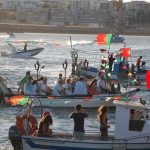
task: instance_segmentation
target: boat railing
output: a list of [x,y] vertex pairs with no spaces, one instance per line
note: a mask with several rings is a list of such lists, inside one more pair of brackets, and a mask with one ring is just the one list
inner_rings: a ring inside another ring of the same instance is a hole
[[143,138],[147,138],[147,141],[150,140],[150,133],[145,133],[147,134],[138,135],[125,138],[121,139],[115,139],[118,140],[125,140],[126,141],[139,139]]
[[148,109],[145,109],[145,118],[146,120],[150,120],[150,108],[146,108]]

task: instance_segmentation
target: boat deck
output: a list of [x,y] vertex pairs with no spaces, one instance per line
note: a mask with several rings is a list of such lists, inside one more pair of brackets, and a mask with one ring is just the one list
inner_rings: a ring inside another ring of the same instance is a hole
[[[102,141],[110,141],[114,140],[114,135],[110,133],[107,137],[102,137],[101,138],[100,133],[85,133],[85,135],[83,141],[86,140]],[[72,133],[55,133],[54,131],[54,135],[50,138],[57,138],[64,139],[68,140],[73,139]]]

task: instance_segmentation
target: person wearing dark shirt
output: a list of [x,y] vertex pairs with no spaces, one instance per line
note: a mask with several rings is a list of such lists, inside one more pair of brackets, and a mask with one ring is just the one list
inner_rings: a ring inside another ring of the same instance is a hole
[[24,51],[27,51],[27,43],[25,43],[24,47]]
[[136,65],[138,73],[139,71],[140,73],[140,66],[142,61],[140,60],[144,57],[140,56],[137,60]]
[[111,53],[111,57],[110,55],[108,59],[109,59],[109,71],[111,72],[112,71],[112,67],[115,59]]
[[87,113],[84,112],[80,104],[78,105],[76,105],[75,110],[68,116],[73,119],[74,119],[74,128],[73,137],[75,140],[79,140],[79,141],[83,140],[84,134],[85,134],[84,125],[84,119],[88,117]]
[[22,139],[21,138],[22,134],[20,130],[21,127],[20,120],[21,119],[20,116],[16,116],[16,124],[11,126],[9,129],[8,136],[9,139],[12,145],[14,150],[21,150],[22,148]]

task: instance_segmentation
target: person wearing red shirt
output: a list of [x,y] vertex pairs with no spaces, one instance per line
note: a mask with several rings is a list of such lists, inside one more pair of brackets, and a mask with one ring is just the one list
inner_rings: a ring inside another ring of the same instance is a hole
[[140,67],[142,60],[141,62],[142,56],[140,56],[137,60],[136,66],[137,68],[138,73],[140,71]]

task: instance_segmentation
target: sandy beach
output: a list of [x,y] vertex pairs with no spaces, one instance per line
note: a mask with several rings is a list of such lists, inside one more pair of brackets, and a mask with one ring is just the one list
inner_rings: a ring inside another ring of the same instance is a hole
[[[93,28],[87,27],[65,26],[60,26],[56,27],[48,25],[41,25],[29,24],[25,24],[11,23],[13,24],[5,23],[0,23],[0,32],[5,32],[10,33],[14,32],[19,33],[25,32],[36,33],[53,33],[70,34],[89,34],[106,33],[111,33],[111,31],[110,29],[102,28]],[[149,36],[150,34],[150,29],[134,29],[130,30],[126,30],[119,34],[126,35],[144,35]]]

